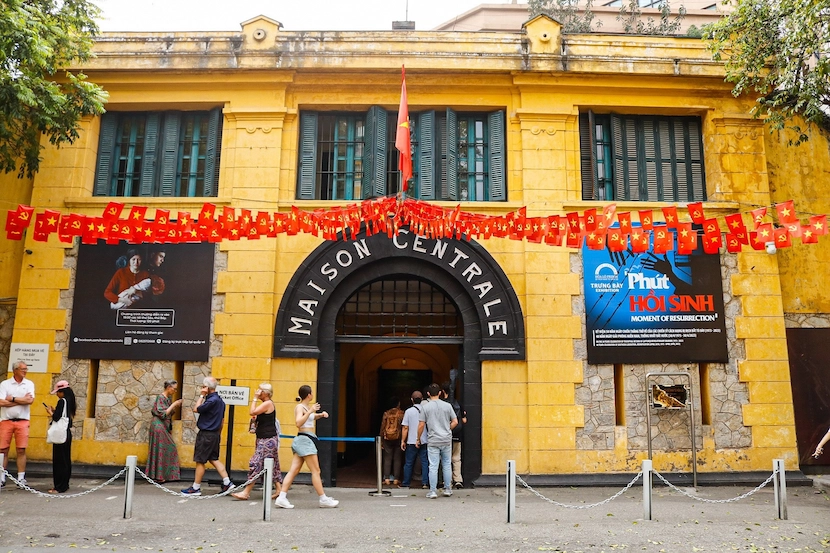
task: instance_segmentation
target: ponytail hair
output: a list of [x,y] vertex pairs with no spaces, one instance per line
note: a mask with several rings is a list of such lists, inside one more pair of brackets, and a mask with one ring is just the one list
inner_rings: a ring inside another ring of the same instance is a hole
[[308,385],[304,385],[299,388],[298,392],[298,396],[295,400],[298,402],[302,401],[312,393],[312,388]]

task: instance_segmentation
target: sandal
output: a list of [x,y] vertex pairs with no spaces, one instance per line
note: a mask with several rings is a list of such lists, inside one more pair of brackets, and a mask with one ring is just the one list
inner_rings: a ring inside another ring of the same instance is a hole
[[244,501],[245,501],[249,500],[249,496],[244,495],[240,492],[236,493],[229,494],[237,500]]
[[54,489],[49,489],[47,493],[52,494],[59,494],[60,492],[53,488]]

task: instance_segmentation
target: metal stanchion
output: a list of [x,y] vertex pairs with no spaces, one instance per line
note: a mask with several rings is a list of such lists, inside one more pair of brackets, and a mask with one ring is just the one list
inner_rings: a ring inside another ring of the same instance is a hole
[[390,496],[392,492],[383,490],[382,485],[383,476],[382,475],[382,447],[380,435],[375,437],[376,459],[376,469],[377,483],[377,491],[368,492],[370,496]]
[[[3,481],[5,481],[5,469],[4,465],[5,461],[5,455],[1,453],[0,454],[0,470],[4,471],[3,477]],[[2,486],[0,486],[0,489],[2,489]]]
[[774,478],[773,476],[775,502],[777,514],[777,518],[784,520],[788,520],[787,504],[786,481],[784,459],[774,459],[773,466]]
[[264,461],[264,467],[266,471],[264,476],[263,487],[263,520],[267,522],[271,520],[271,498],[273,491],[273,484],[274,458],[266,458]]
[[515,460],[507,460],[507,467],[506,483],[507,521],[509,523],[513,523],[515,518],[516,486],[516,464]]
[[127,457],[126,463],[127,471],[125,477],[125,492],[124,513],[123,518],[127,519],[131,517],[135,477],[135,471],[137,464],[137,456],[132,455]]
[[652,520],[652,485],[653,481],[652,466],[652,461],[648,459],[642,460],[643,486],[643,502],[644,514],[643,516],[644,520]]

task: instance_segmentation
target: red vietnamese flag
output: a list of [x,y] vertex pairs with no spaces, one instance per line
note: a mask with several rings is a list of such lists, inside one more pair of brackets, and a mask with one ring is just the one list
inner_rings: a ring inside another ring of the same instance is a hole
[[763,243],[771,242],[775,241],[774,240],[772,223],[765,223],[757,227],[757,239]]
[[801,230],[800,237],[803,244],[812,244],[818,242],[818,234],[816,233],[811,225],[804,225]]
[[669,231],[667,226],[663,225],[660,225],[653,227],[654,243],[654,252],[658,254],[663,254],[673,250],[674,242],[673,232]]
[[61,215],[59,211],[52,210],[46,209],[43,214],[45,219],[46,229],[45,229],[47,233],[53,233],[58,231]]
[[797,220],[794,222],[784,224],[784,228],[786,228],[791,238],[801,238],[802,234],[802,224]]
[[703,224],[705,241],[704,245],[707,243],[716,243],[718,247],[722,246],[722,237],[718,222],[716,218],[709,219],[706,219]]
[[407,94],[405,78],[405,69],[402,65],[402,76],[401,95],[397,123],[397,127],[395,145],[399,152],[399,168],[401,175],[401,190],[406,193],[408,186],[408,182],[412,177],[412,158]]
[[238,221],[238,227],[240,234],[247,236],[253,218],[250,210],[246,209],[240,209],[240,215]]
[[727,231],[734,234],[742,229],[745,229],[745,224],[742,217],[742,213],[737,213],[724,216],[725,221],[727,226]]
[[119,202],[109,202],[105,208],[102,216],[105,221],[111,221],[119,218],[124,207],[124,204]]
[[199,223],[206,223],[214,221],[214,216],[216,212],[216,205],[209,203],[204,203],[199,215]]
[[751,247],[755,250],[765,250],[765,241],[761,235],[755,231],[751,231],[753,232],[749,232],[749,239]]
[[827,215],[823,214],[810,217],[810,226],[812,229],[814,234],[819,235],[823,235],[827,234]]
[[562,242],[562,236],[559,230],[560,216],[548,216],[548,232],[545,237],[545,243],[549,245],[554,245],[559,246]]
[[18,212],[15,210],[7,210],[7,217],[5,227],[6,231],[22,229],[23,228],[19,225],[18,216]]
[[687,208],[693,223],[698,224],[703,224],[705,217],[703,206],[702,202],[696,202],[688,204]]
[[630,236],[632,251],[635,253],[643,253],[648,251],[649,243],[649,233],[641,228],[633,228]]
[[37,213],[35,217],[35,222],[33,230],[33,240],[40,242],[46,242],[50,233],[47,229],[46,218],[46,213]]
[[600,227],[600,221],[598,221],[598,230],[605,231],[612,226],[614,216],[616,212],[616,204],[609,204],[603,208],[603,215],[604,221],[601,222],[605,223]]
[[677,208],[675,205],[670,207],[663,207],[662,210],[664,218],[667,228],[677,228],[678,221]]
[[778,248],[790,247],[792,245],[791,238],[788,231],[786,227],[779,228],[775,228],[773,232],[775,246]]
[[267,235],[269,231],[271,225],[271,221],[270,212],[259,211],[256,217],[256,226],[257,230],[260,235]]
[[608,249],[614,252],[624,251],[626,249],[628,237],[617,227],[608,229],[606,238]]
[[653,229],[653,210],[639,210],[638,214],[641,226],[643,230],[650,231]]
[[19,204],[15,214],[14,220],[14,224],[17,228],[21,230],[29,227],[32,219],[32,215],[35,208],[21,204]]
[[758,230],[758,228],[762,223],[767,211],[767,207],[763,207],[751,211],[752,217],[753,217],[754,229]]
[[628,234],[632,231],[631,218],[631,212],[625,212],[623,213],[617,213],[617,219],[619,223],[621,232],[624,234]]
[[158,225],[162,225],[166,226],[169,222],[169,210],[161,209],[156,209],[154,222]]
[[776,204],[776,208],[778,216],[779,222],[784,225],[791,223],[797,222],[798,220],[796,216],[793,199],[788,201]]
[[697,247],[697,232],[692,227],[692,223],[679,223],[677,226],[678,232],[677,236],[678,244],[678,252],[682,254],[688,254],[694,251]]
[[130,222],[134,224],[141,223],[145,220],[146,212],[148,208],[145,206],[133,206],[130,211],[129,217],[128,218]]
[[589,231],[586,237],[586,242],[589,249],[595,250],[599,250],[604,249],[605,245],[604,236],[592,231]]

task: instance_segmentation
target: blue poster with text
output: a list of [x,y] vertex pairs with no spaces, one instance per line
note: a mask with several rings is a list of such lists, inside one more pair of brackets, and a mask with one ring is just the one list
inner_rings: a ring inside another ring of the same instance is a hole
[[620,252],[612,252],[607,249],[595,250],[583,247],[584,288],[589,364],[726,362],[728,358],[720,261],[720,255],[704,253],[701,248],[690,255],[681,255],[674,251],[665,254],[633,253],[630,249]]

